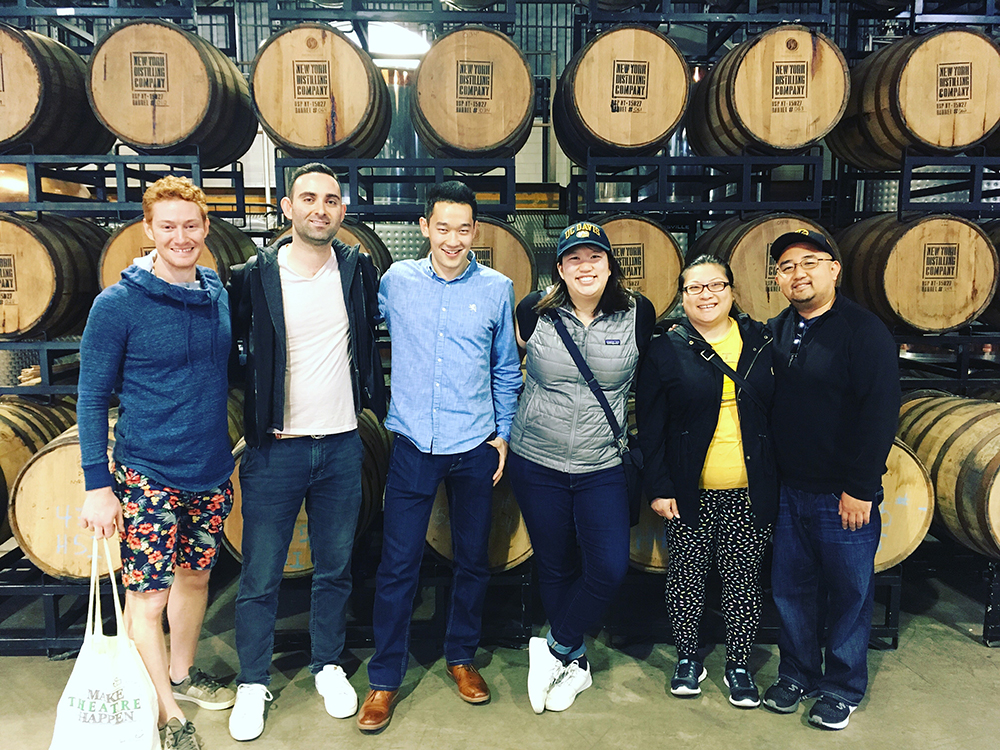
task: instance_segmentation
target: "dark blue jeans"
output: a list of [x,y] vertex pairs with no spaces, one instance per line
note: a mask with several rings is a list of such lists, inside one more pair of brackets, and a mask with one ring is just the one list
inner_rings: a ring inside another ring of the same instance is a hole
[[479,643],[483,604],[490,575],[488,568],[488,542],[492,516],[493,475],[499,464],[497,449],[485,442],[465,453],[449,455],[422,454],[405,436],[397,435],[393,444],[384,502],[383,548],[376,578],[376,591],[373,609],[373,629],[376,650],[368,665],[370,688],[378,690],[397,690],[402,683],[407,668],[412,611],[430,516],[438,486],[444,480],[448,495],[453,551],[453,582],[445,636],[444,653],[448,665],[471,663]]
[[[871,523],[856,531],[844,530],[838,510],[840,496],[801,491],[782,485],[778,518],[775,529],[772,577],[773,595],[781,620],[779,640],[780,657],[779,674],[806,691],[829,695],[856,706],[864,696],[868,681],[867,652],[872,619],[874,584],[874,558],[880,540],[881,524],[877,505],[872,507]],[[820,642],[825,626],[827,630],[824,665]]]
[[311,654],[310,671],[315,674],[328,664],[337,664],[345,644],[346,609],[352,586],[350,563],[362,494],[361,485],[362,444],[357,430],[316,439],[307,436],[281,440],[269,439],[259,448],[246,447],[240,466],[243,524],[242,552],[243,564],[235,612],[236,644],[241,668],[236,683],[270,683],[269,671],[273,650],[278,593],[296,519],[305,497],[310,547],[315,570],[312,579],[310,622]]
[[629,546],[629,513],[624,474],[621,466],[579,474],[570,474],[544,467],[510,452],[507,463],[509,478],[531,539],[542,602],[550,625],[550,645],[571,660],[585,653],[584,634],[599,621],[627,573]]

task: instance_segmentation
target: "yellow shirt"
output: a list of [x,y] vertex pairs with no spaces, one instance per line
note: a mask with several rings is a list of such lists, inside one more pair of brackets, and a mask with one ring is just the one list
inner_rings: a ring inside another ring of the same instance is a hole
[[[729,377],[723,376],[722,398],[718,423],[707,453],[701,478],[700,487],[707,489],[735,489],[749,486],[743,452],[736,398],[736,385]],[[729,330],[721,340],[709,342],[723,361],[735,370],[742,350],[742,339],[737,324],[731,320]]]

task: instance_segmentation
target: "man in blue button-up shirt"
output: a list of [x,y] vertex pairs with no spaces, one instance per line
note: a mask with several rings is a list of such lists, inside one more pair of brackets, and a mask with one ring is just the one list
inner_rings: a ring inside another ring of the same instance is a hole
[[489,577],[487,551],[492,509],[492,487],[502,476],[511,426],[522,381],[513,327],[513,285],[510,279],[477,263],[471,248],[477,230],[475,194],[461,182],[446,182],[429,188],[425,217],[420,219],[420,229],[431,245],[428,258],[395,262],[381,280],[379,308],[387,323],[392,345],[392,395],[386,427],[396,433],[384,501],[384,540],[373,613],[375,651],[368,668],[371,690],[361,710],[357,724],[364,731],[376,731],[387,725],[407,667],[410,620],[429,518],[439,483],[445,481],[448,492],[454,559],[454,578],[445,646],[448,673],[456,683],[461,697],[472,704],[489,701],[490,691],[472,663],[479,640],[483,601]]

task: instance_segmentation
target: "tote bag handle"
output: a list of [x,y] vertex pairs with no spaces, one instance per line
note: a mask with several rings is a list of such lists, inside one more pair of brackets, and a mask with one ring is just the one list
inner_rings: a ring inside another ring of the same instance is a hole
[[[100,635],[104,634],[100,597],[100,575],[98,565],[99,547],[96,533],[93,538],[92,549],[92,558],[87,623],[84,639],[85,642],[97,634],[100,627]],[[118,633],[124,635],[126,631],[121,603],[114,572],[113,562],[107,537],[101,539],[109,572],[114,603],[117,629]]]

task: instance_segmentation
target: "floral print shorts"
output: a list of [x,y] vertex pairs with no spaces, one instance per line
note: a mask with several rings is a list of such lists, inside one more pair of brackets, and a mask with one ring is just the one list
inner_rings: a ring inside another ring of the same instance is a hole
[[201,492],[189,492],[166,487],[132,469],[120,465],[115,467],[113,489],[123,506],[125,529],[121,536],[122,582],[128,590],[139,592],[168,589],[173,582],[175,566],[193,570],[210,570],[216,562],[224,521],[232,509],[233,499],[232,483],[228,480],[221,486]]

